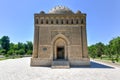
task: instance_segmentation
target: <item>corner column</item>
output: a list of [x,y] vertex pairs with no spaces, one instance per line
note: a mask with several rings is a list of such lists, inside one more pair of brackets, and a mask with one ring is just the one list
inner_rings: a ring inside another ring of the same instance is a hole
[[39,26],[35,26],[34,29],[34,42],[33,49],[33,53],[32,57],[35,58],[39,57],[38,56],[38,48],[39,36]]
[[82,48],[83,52],[82,50],[83,54],[83,56],[82,54],[83,58],[88,58],[88,54],[87,41],[87,37],[86,30],[86,26],[82,26],[82,39],[83,43],[82,41],[82,46],[83,50]]

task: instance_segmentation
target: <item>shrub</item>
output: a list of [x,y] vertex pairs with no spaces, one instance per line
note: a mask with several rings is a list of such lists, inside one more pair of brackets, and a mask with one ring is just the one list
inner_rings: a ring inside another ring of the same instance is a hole
[[27,55],[31,55],[32,54],[32,50],[28,50],[27,53]]

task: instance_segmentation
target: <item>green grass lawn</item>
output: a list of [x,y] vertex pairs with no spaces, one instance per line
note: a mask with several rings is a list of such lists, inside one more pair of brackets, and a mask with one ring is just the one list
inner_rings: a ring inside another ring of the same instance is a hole
[[0,58],[0,62],[2,60],[6,60],[6,58]]
[[3,60],[9,59],[13,59],[25,57],[31,57],[31,55],[17,55],[13,56],[9,56],[5,57],[6,56],[0,57],[0,61]]
[[[108,56],[103,56],[102,59],[99,57],[95,58],[95,60],[98,60],[108,62],[112,62],[111,58],[107,57]],[[120,59],[119,57],[118,62],[114,59],[116,61],[114,62],[120,64]]]
[[2,57],[4,58],[0,58],[0,62],[2,60],[11,59],[13,58],[7,57]]
[[22,58],[22,56],[7,56],[9,57],[4,57],[0,58],[0,62],[2,60],[11,59]]

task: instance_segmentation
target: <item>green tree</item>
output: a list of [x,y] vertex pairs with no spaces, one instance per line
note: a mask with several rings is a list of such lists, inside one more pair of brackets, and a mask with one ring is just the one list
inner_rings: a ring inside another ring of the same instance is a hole
[[14,50],[12,49],[11,49],[6,53],[9,55],[13,55],[14,54]]
[[88,52],[91,58],[92,57],[93,59],[96,58],[97,54],[96,53],[96,46],[94,45],[92,45],[88,47]]
[[28,50],[27,53],[27,55],[31,55],[32,54],[32,50]]
[[24,55],[25,54],[25,50],[24,49],[20,49],[19,51],[18,49],[18,54],[20,55]]
[[21,49],[25,49],[25,47],[23,43],[19,42],[18,43],[18,50]]
[[8,49],[9,51],[10,45],[10,40],[8,36],[3,36],[0,40],[1,45],[2,49],[5,49],[5,54],[7,54]]
[[102,56],[104,53],[104,49],[105,47],[103,43],[99,42],[100,43],[96,43],[96,48],[97,56],[102,58]]
[[27,41],[27,45],[29,50],[32,50],[33,49],[33,45],[31,41]]
[[7,51],[5,49],[0,49],[0,55],[2,55]]
[[110,52],[112,55],[112,60],[114,60],[114,59],[118,62],[120,54],[120,37],[116,37],[118,38],[112,38],[114,39],[110,40],[109,44],[110,48]]
[[14,49],[14,45],[16,45],[14,43],[10,43],[10,49]]
[[1,38],[0,41],[0,51],[2,49],[1,42]]
[[102,60],[102,56],[104,53],[105,45],[103,43],[99,42],[100,43],[97,43],[94,45],[89,46],[88,48],[88,52],[92,58],[101,57]]
[[33,45],[31,41],[27,41],[24,45],[25,45],[25,51],[28,55],[29,52],[29,56],[31,53],[32,55]]
[[112,56],[110,49],[110,45],[105,45],[104,50],[104,55],[108,56],[108,58],[111,58]]

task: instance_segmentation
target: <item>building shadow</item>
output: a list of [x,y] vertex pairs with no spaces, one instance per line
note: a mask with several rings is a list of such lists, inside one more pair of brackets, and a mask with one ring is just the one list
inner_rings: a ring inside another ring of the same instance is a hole
[[79,66],[74,66],[70,68],[101,68],[108,69],[106,68],[113,69],[115,68],[104,64],[101,64],[96,62],[90,61],[90,66],[81,66],[77,67]]
[[[70,68],[86,68],[91,69],[89,68],[94,69],[94,68],[101,69],[114,69],[114,67],[103,64],[92,61],[90,61],[90,66],[70,66]],[[45,67],[48,68],[46,67],[51,68],[51,66],[30,66],[33,67]],[[63,69],[61,68],[55,68],[58,69]],[[69,69],[69,68],[68,67],[68,69]]]
[[102,64],[95,62],[92,61],[91,60],[90,65],[91,63],[90,68],[115,68],[104,64]]

